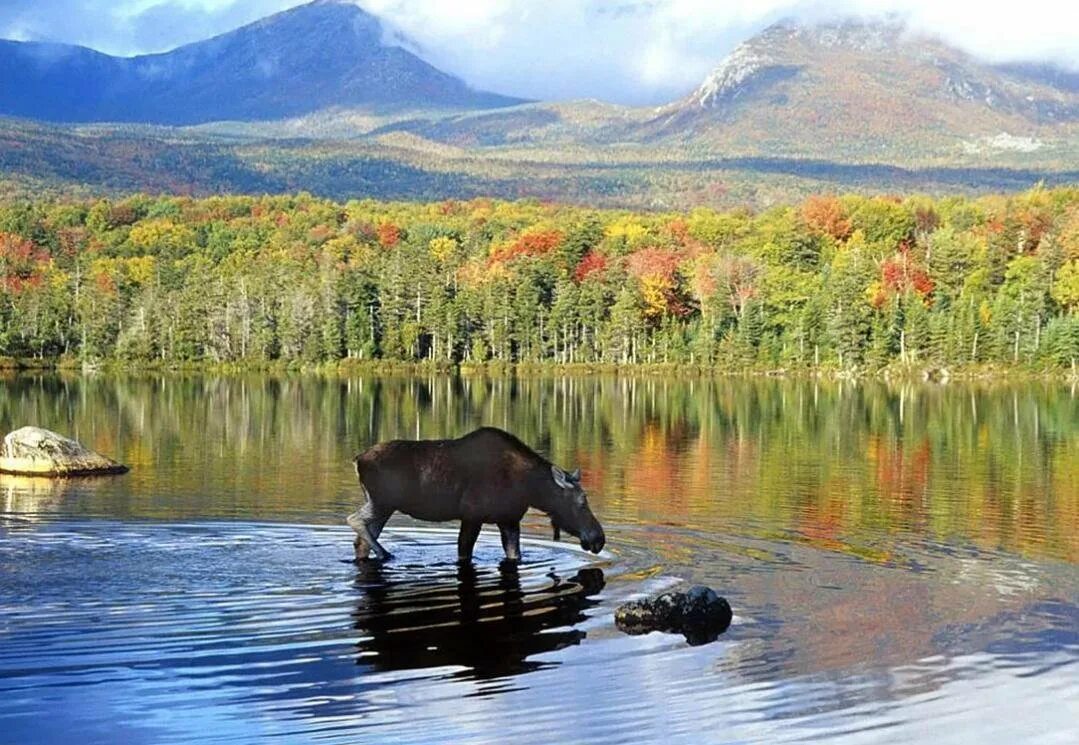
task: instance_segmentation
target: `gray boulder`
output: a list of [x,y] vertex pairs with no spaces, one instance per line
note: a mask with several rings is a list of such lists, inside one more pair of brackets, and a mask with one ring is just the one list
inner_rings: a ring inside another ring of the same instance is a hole
[[655,631],[682,633],[692,646],[713,641],[730,626],[733,614],[727,599],[719,596],[710,588],[697,585],[684,592],[668,592],[655,597],[623,604],[616,610],[615,617],[616,624],[621,631],[632,635],[643,634]]
[[23,475],[46,476],[74,476],[123,473],[127,471],[127,467],[105,456],[88,449],[76,441],[45,429],[34,427],[24,427],[6,435],[0,445],[0,472]]

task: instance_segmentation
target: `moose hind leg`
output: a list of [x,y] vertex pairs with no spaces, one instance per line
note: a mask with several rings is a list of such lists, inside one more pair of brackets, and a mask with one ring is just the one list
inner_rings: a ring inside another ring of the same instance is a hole
[[347,519],[348,523],[356,533],[357,537],[354,543],[357,560],[365,559],[370,551],[374,550],[377,559],[384,561],[391,558],[391,554],[377,542],[378,537],[392,513],[378,510],[369,497],[367,502],[356,512],[350,515]]
[[520,527],[519,523],[499,523],[502,544],[505,554],[506,560],[512,562],[518,562],[520,559]]

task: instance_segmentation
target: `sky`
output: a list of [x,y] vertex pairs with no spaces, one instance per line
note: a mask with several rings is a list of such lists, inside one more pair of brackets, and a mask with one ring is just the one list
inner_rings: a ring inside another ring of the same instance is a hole
[[[860,17],[899,16],[915,29],[932,32],[964,50],[992,61],[1048,61],[1079,72],[1079,3],[1057,0],[845,0],[615,0],[355,0],[412,41],[423,58],[479,88],[524,97],[549,100],[594,98],[628,104],[664,103],[693,90],[736,44],[782,18],[816,19],[848,14]],[[0,0],[0,37],[21,40],[46,40],[78,44],[121,55],[160,51],[215,35],[299,3],[295,0]]]

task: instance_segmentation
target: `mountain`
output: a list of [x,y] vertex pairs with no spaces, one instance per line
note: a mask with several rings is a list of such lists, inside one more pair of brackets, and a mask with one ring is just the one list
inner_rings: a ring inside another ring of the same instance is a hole
[[333,107],[366,108],[379,111],[490,109],[522,103],[519,99],[473,90],[464,82],[437,69],[399,45],[388,42],[380,20],[351,3],[320,0],[275,15],[217,37],[163,53],[126,58],[114,57],[81,47],[55,44],[0,41],[0,114],[56,122],[135,122],[182,125],[228,120],[251,121],[286,119]]
[[664,108],[634,133],[637,138],[652,141],[685,142],[728,149],[803,155],[840,154],[880,157],[974,147],[992,137],[998,144],[1038,148],[1043,138],[1074,137],[1079,119],[1079,97],[1074,76],[1044,67],[988,65],[930,36],[915,33],[896,23],[847,22],[823,25],[777,24],[737,47],[692,94]]
[[588,102],[537,104],[490,112],[477,112],[391,122],[376,132],[401,131],[442,143],[460,146],[633,146],[696,158],[721,156],[805,158],[845,161],[935,165],[1000,157],[1006,161],[1018,155],[1074,166],[1079,142],[1079,76],[1047,66],[991,66],[931,36],[913,33],[899,24],[854,22],[808,25],[787,22],[774,25],[738,46],[696,89],[679,101],[654,109],[632,109]]
[[41,44],[0,43],[0,111],[59,124],[0,118],[0,197],[144,191],[184,193],[307,191],[340,199],[368,196],[433,199],[491,195],[658,209],[694,206],[769,205],[821,191],[965,193],[1021,190],[1035,184],[1079,183],[1079,76],[1044,65],[990,66],[932,38],[889,23],[777,24],[741,44],[693,91],[666,106],[633,108],[596,101],[530,103],[475,91],[387,41],[378,20],[352,5],[322,2],[296,8],[225,35],[161,55],[121,59],[80,48]]

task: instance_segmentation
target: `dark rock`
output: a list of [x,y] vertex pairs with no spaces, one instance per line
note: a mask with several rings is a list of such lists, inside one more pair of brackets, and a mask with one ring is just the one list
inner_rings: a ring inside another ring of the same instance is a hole
[[707,643],[713,641],[729,627],[733,614],[728,601],[706,586],[695,586],[684,592],[667,592],[653,598],[625,603],[616,610],[615,617],[616,624],[623,632],[634,635],[658,631],[682,633],[691,645]]

